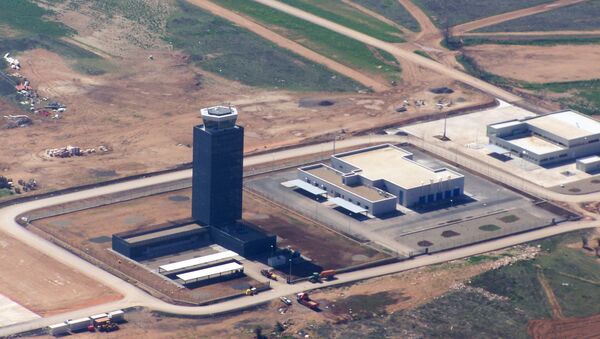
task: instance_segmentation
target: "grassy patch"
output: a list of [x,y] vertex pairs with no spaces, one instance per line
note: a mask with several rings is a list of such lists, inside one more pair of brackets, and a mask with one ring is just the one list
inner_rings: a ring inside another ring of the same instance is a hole
[[0,24],[5,24],[13,29],[25,34],[42,34],[51,37],[62,37],[74,33],[72,29],[58,22],[50,21],[45,18],[51,16],[52,12],[39,6],[30,0],[2,0],[0,3]]
[[414,0],[414,2],[422,8],[434,22],[438,27],[453,26],[483,18],[545,3],[551,2],[554,0],[505,0],[501,1],[493,0],[454,0],[450,1],[446,0]]
[[485,225],[479,226],[479,230],[486,231],[490,232],[499,230],[502,228],[496,225],[491,224],[487,224]]
[[352,80],[331,71],[324,67],[276,46],[260,37],[229,22],[211,15],[195,6],[181,0],[179,4],[180,8],[168,21],[166,39],[190,55],[193,62],[204,69],[218,74],[224,77],[254,86],[281,88],[301,90],[354,91],[365,87]]
[[312,325],[307,331],[311,333],[311,337],[324,338],[346,338],[350,339],[379,338],[528,338],[525,328],[529,318],[522,311],[514,309],[510,303],[487,299],[479,293],[461,290],[447,294],[415,309],[398,311],[388,316],[357,320],[344,323],[332,324],[328,322]]
[[521,219],[518,216],[514,215],[509,215],[503,216],[497,219],[505,223],[512,223],[517,221]]
[[600,114],[600,79],[594,79],[596,80],[550,83],[542,84],[522,83],[522,88],[539,91],[549,91],[559,93],[571,94],[571,97],[560,99],[560,101],[563,106],[572,108],[584,113],[593,115]]
[[427,52],[421,50],[417,50],[413,52],[416,54],[422,56],[435,61],[436,60],[427,53]]
[[405,41],[401,37],[402,33],[399,29],[364,13],[346,4],[339,0],[282,0],[282,2],[310,13],[368,35],[387,42],[401,42]]
[[545,294],[537,277],[537,271],[542,269],[545,277],[557,298],[565,316],[572,317],[585,317],[600,312],[600,263],[593,257],[584,253],[580,250],[569,248],[563,245],[580,239],[582,232],[574,232],[534,242],[532,245],[540,245],[542,251],[535,260],[521,262],[495,270],[487,272],[470,280],[473,286],[481,287],[493,293],[509,297],[516,307],[525,311],[532,316],[539,318],[550,316],[550,310]]
[[380,292],[369,295],[354,295],[336,301],[331,307],[333,313],[340,315],[351,314],[353,319],[364,319],[387,314],[386,310],[386,306],[394,304],[397,300],[396,296],[392,293],[388,292]]
[[471,285],[475,287],[481,287],[493,293],[510,298],[511,303],[516,307],[523,310],[533,318],[543,318],[551,316],[550,308],[541,285],[537,277],[536,269],[531,261],[523,261],[512,265],[503,267],[503,268],[486,272],[476,277],[471,279]]
[[493,261],[497,259],[498,258],[494,256],[484,255],[477,255],[466,258],[467,262],[471,264],[476,264],[484,262]]
[[353,0],[353,2],[362,6],[376,13],[377,13],[390,20],[405,27],[414,32],[421,32],[421,27],[417,20],[396,0]]
[[491,26],[482,28],[477,31],[481,32],[516,32],[539,31],[576,30],[593,30],[600,29],[600,1],[585,1],[581,3],[529,16],[508,21]]
[[232,0],[215,0],[215,2],[223,6],[248,16],[261,23],[271,27],[285,36],[317,52],[346,65],[372,73],[384,75],[390,79],[396,79],[400,71],[400,67],[391,66],[379,60],[369,49],[365,44],[327,29],[255,2]]
[[12,191],[10,189],[4,188],[2,189],[0,189],[0,197],[3,197],[12,195]]

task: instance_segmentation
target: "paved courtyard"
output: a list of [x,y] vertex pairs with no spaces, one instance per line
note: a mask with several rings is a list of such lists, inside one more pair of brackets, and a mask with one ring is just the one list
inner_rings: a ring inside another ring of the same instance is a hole
[[[413,153],[416,161],[433,168],[448,167],[465,175],[465,200],[432,207],[428,210],[413,210],[398,206],[399,212],[395,215],[384,219],[370,218],[350,214],[321,199],[316,199],[301,191],[284,187],[281,183],[296,178],[296,170],[288,170],[248,179],[245,183],[246,187],[283,205],[348,235],[360,239],[366,239],[380,244],[402,255],[424,251],[425,247],[417,245],[419,232],[425,232],[423,239],[431,241],[438,249],[463,245],[458,242],[470,242],[474,238],[481,239],[497,237],[502,232],[511,233],[548,224],[557,216],[547,211],[534,206],[529,199],[503,187],[449,165],[422,152],[415,147],[406,147]],[[505,214],[516,215],[520,219],[511,224],[502,225],[494,219]],[[481,222],[501,226],[499,230],[490,231],[480,230]],[[460,235],[448,237],[439,236],[444,230],[456,230]]]

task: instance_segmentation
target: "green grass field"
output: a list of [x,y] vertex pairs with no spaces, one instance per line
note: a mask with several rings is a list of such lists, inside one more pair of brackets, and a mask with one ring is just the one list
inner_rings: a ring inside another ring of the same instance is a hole
[[499,24],[479,29],[478,32],[516,32],[539,31],[579,30],[596,30],[600,29],[600,1],[586,1],[581,3],[513,20],[504,22]]
[[580,249],[567,248],[564,244],[578,241],[582,233],[575,232],[535,242],[533,246],[539,244],[542,250],[541,254],[534,260],[521,262],[495,270],[489,271],[472,279],[470,285],[483,288],[493,293],[508,297],[516,308],[523,310],[531,317],[538,318],[551,317],[551,310],[544,292],[537,277],[538,269],[542,271],[558,300],[564,315],[570,317],[584,317],[600,312],[600,264],[594,256],[584,254]]
[[72,29],[58,22],[47,20],[47,17],[52,16],[52,12],[41,7],[29,0],[2,0],[0,3],[0,25],[6,25],[22,34],[42,34],[49,37],[61,37],[75,33]]
[[363,33],[387,42],[403,42],[402,33],[398,28],[390,25],[364,13],[346,4],[339,0],[282,0],[282,2],[331,21]]
[[324,67],[276,46],[268,41],[223,19],[218,18],[182,0],[178,2],[180,9],[168,21],[166,29],[166,40],[173,43],[174,47],[183,50],[190,55],[193,62],[204,69],[218,74],[226,78],[238,81],[248,85],[275,88],[282,88],[294,90],[327,91],[356,91],[365,87],[350,79],[333,72]]
[[386,18],[414,32],[420,32],[421,28],[417,20],[396,0],[353,0],[353,2],[381,15]]
[[[362,43],[311,23],[260,4],[252,2],[233,0],[215,0],[215,2],[225,7],[248,16],[259,22],[272,28],[289,38],[313,50],[348,66],[372,73],[386,76],[388,80],[396,80],[400,74],[400,67],[388,65],[380,60]],[[382,55],[386,54],[381,51]]]
[[415,4],[419,5],[428,15],[438,27],[443,28],[447,26],[453,26],[483,18],[499,14],[554,1],[552,0],[503,0],[501,1],[495,0],[414,0]]

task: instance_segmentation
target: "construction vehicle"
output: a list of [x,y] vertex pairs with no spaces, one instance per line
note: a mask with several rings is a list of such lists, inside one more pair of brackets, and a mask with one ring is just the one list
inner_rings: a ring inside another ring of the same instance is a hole
[[256,295],[257,293],[257,289],[254,287],[250,286],[249,288],[245,290],[245,295],[250,296]]
[[115,331],[119,329],[118,325],[117,325],[111,321],[109,317],[104,317],[102,318],[98,318],[93,321],[93,325],[98,331],[103,332],[110,332]]
[[278,276],[275,274],[274,274],[272,270],[268,270],[264,269],[260,271],[261,274],[269,279],[276,281],[278,280]]
[[335,270],[325,270],[320,273],[320,278],[328,281],[332,280],[335,278],[336,272]]
[[322,282],[322,280],[326,280],[328,281],[332,280],[335,276],[336,272],[335,270],[325,270],[320,273],[316,272],[313,272],[309,278],[309,282],[315,283]]
[[309,294],[306,292],[302,292],[297,294],[297,302],[313,310],[318,309],[319,305],[319,303],[315,301],[310,299]]

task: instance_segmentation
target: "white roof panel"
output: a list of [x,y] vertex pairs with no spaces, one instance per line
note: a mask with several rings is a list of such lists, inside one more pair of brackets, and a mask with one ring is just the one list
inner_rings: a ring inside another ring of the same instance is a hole
[[327,191],[303,181],[299,179],[296,179],[283,183],[284,186],[289,187],[297,187],[310,193],[314,195],[322,195],[327,193]]
[[562,111],[527,120],[528,124],[562,137],[569,140],[593,135],[600,134],[600,122],[573,111]]
[[564,147],[555,144],[547,141],[541,138],[533,136],[516,139],[508,141],[512,144],[522,148],[530,152],[540,155],[553,152],[560,151],[564,149]]
[[600,161],[600,157],[598,156],[592,156],[580,159],[579,159],[576,161],[585,164],[595,163]]
[[332,198],[328,200],[343,208],[354,213],[362,213],[367,212],[367,210],[359,206],[349,202],[341,198],[337,197],[336,198]]
[[196,279],[198,279],[214,275],[225,273],[232,271],[243,269],[243,266],[237,263],[229,263],[225,264],[208,268],[181,274],[178,274],[177,277],[185,282]]
[[160,266],[158,271],[174,271],[184,269],[188,267],[191,267],[206,264],[220,260],[232,258],[238,256],[237,252],[229,251],[221,252],[209,255],[191,259],[173,263]]
[[521,121],[515,120],[511,120],[513,121],[509,121],[498,123],[491,125],[492,128],[502,128],[519,125],[523,124],[523,122]]

